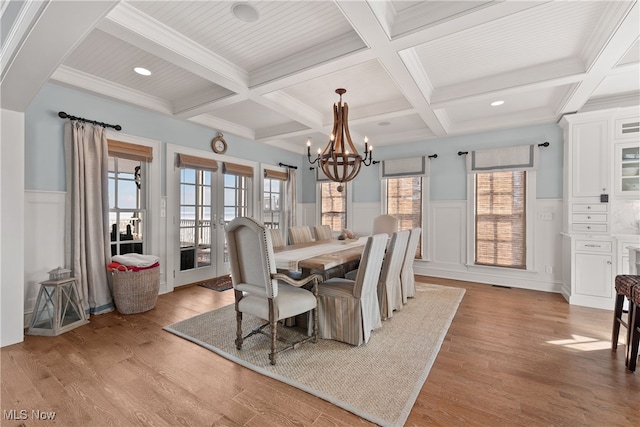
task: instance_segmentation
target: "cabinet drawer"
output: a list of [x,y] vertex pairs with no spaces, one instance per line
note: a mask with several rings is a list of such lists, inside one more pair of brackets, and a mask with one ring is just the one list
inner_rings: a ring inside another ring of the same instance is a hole
[[587,223],[594,222],[607,222],[607,214],[592,214],[588,213],[582,214],[583,213],[577,214],[573,213],[572,218],[573,222],[583,222]]
[[612,242],[608,241],[583,240],[582,240],[576,240],[576,251],[586,252],[585,251],[591,252],[595,252],[612,253]]
[[573,212],[577,213],[598,212],[607,212],[608,210],[608,205],[604,204],[574,204],[573,207]]
[[597,232],[602,233],[607,232],[607,224],[593,224],[573,223],[572,226],[572,231],[577,232]]

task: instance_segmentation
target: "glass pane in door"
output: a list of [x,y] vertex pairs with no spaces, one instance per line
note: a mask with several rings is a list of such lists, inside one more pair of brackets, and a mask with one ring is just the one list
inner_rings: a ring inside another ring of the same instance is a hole
[[180,219],[179,224],[180,246],[180,271],[195,269],[210,266],[211,262],[211,242],[212,228],[211,207],[212,179],[210,171],[184,168],[180,173]]

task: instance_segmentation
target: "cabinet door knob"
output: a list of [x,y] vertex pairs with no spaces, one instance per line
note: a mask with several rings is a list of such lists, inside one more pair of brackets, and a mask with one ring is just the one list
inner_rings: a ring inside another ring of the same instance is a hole
[[587,219],[591,219],[590,215],[589,217],[588,215]]
[[586,228],[590,230],[592,228],[590,226],[586,226],[588,227]]
[[587,206],[587,209],[591,209],[591,206]]

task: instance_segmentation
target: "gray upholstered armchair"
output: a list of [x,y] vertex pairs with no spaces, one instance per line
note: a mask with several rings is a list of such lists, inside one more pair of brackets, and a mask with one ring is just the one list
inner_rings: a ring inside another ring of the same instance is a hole
[[[269,358],[272,364],[276,364],[278,354],[310,340],[317,342],[317,285],[322,277],[318,275],[312,275],[300,280],[295,280],[285,275],[276,272],[271,235],[262,223],[249,217],[240,217],[231,221],[225,228],[229,249],[232,281],[234,289],[237,324],[236,348],[241,350],[244,339],[258,333],[269,336],[271,340]],[[276,341],[280,339],[277,334],[278,322],[307,312],[311,313],[312,334],[296,342],[289,343],[283,348],[276,350]],[[242,320],[244,312],[268,321],[243,337]],[[312,284],[312,291],[301,287],[308,284]],[[269,326],[269,333],[263,330]]]

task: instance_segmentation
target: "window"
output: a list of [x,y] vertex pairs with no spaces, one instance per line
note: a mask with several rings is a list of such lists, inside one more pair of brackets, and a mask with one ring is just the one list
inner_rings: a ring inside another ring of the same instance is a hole
[[[330,226],[332,230],[340,231],[347,228],[347,186],[337,182],[329,182],[325,181],[320,183],[320,214],[321,224]],[[341,193],[337,189],[341,185],[345,188]]]
[[[409,176],[411,177],[391,178],[386,178],[386,202],[387,214],[392,215],[399,219],[399,229],[404,230],[421,227],[422,219],[422,194],[423,180],[421,176]],[[416,258],[422,258],[421,249],[422,245],[420,240],[416,252]],[[422,233],[420,239],[422,239]]]
[[282,221],[283,221],[282,215],[283,209],[282,203],[283,199],[283,194],[284,182],[279,179],[265,177],[263,184],[263,221],[266,227],[269,228],[282,229],[283,227]]
[[146,162],[117,157],[109,156],[108,161],[109,217],[111,256],[130,253],[144,253],[145,220],[146,195],[144,178],[146,169]]
[[212,172],[208,170],[183,168],[180,171],[180,220],[179,224],[180,246],[180,271],[193,269],[211,265],[211,212]]
[[526,182],[527,172],[520,170],[515,171],[479,173],[475,174],[475,264],[520,269],[526,269],[527,256],[526,251],[526,209],[527,187]]

